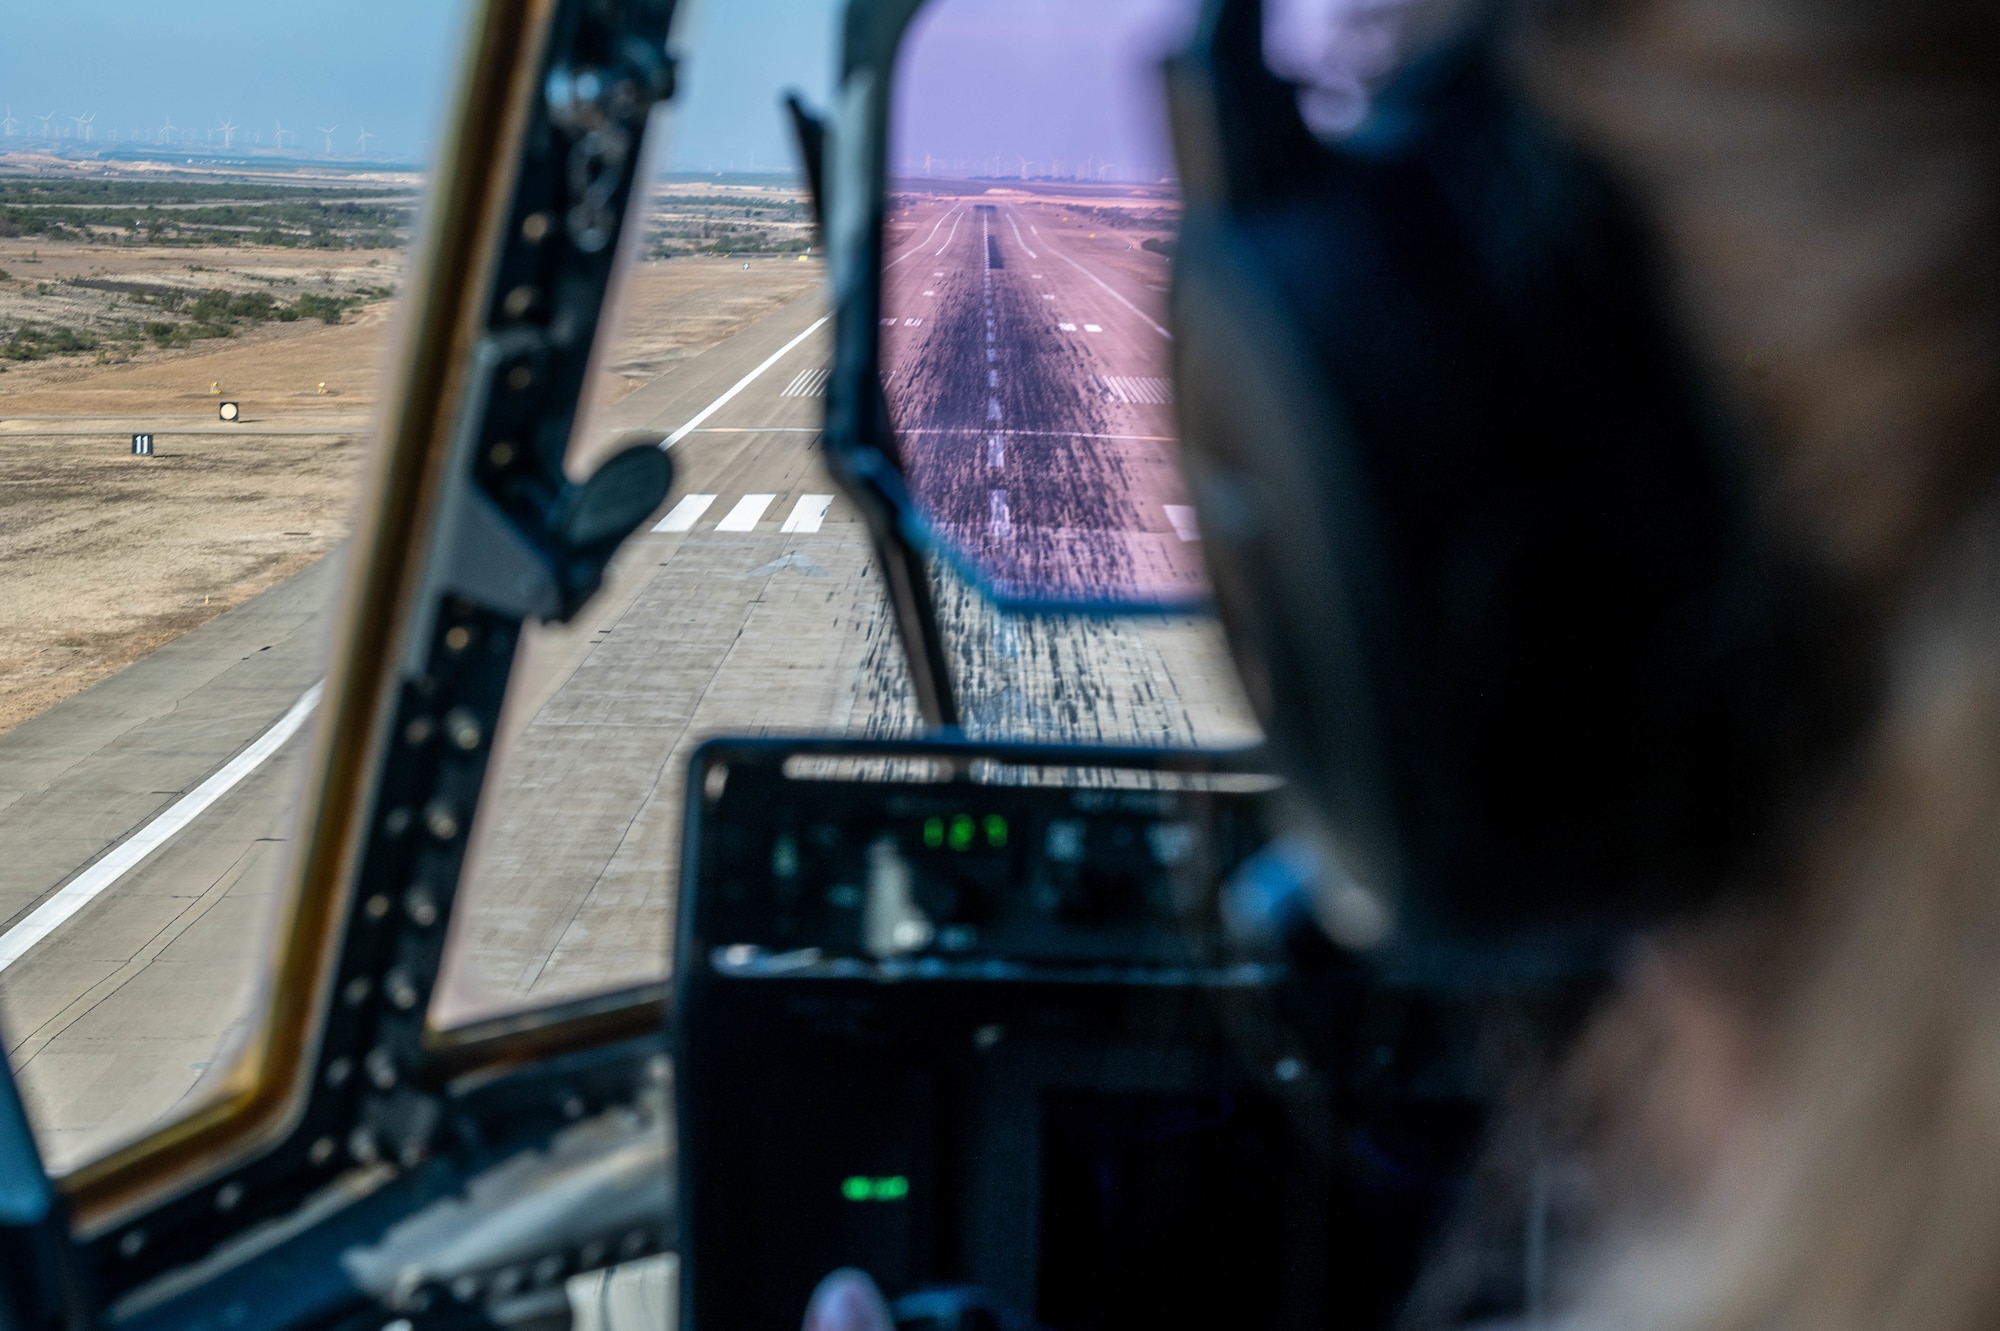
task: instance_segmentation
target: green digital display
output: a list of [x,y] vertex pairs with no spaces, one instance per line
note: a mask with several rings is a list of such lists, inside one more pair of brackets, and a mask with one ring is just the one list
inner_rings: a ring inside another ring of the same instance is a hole
[[841,1184],[841,1195],[850,1202],[895,1201],[905,1198],[909,1191],[909,1182],[906,1176],[899,1175],[885,1176],[870,1176],[856,1175],[845,1178]]
[[948,816],[932,816],[925,819],[922,831],[923,844],[930,849],[949,849],[956,852],[964,852],[974,849],[983,834],[985,846],[990,849],[1005,848],[1008,837],[1008,824],[1006,818],[997,814],[989,814],[980,819],[966,812]]

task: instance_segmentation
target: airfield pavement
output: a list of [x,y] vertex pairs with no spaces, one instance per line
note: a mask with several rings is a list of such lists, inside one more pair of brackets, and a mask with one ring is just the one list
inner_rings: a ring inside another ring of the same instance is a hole
[[[678,430],[741,385],[673,448],[679,471],[670,501],[619,554],[603,591],[574,621],[527,635],[434,1014],[441,1024],[664,974],[671,921],[682,770],[695,743],[718,731],[905,733],[917,724],[863,526],[823,473],[815,448],[830,343],[823,292],[740,306],[691,332],[662,330],[688,302],[638,283],[579,444],[588,453],[626,429]],[[341,570],[336,550],[0,736],[0,1019],[46,1152],[61,1169],[199,1099],[251,1016],[324,654],[326,612]],[[1032,542],[1063,523],[1119,575],[1183,586],[1200,550],[1171,469],[1161,320],[1166,261],[1106,222],[1075,231],[1049,224],[1066,200],[1010,197],[992,214],[938,186],[892,230],[890,260],[930,285],[892,286],[889,368],[900,411],[927,431],[912,467],[945,503],[978,508],[967,539],[992,543],[1001,489],[1014,539]],[[1115,621],[1001,616],[961,582],[946,581],[941,604],[969,731],[1175,744],[1239,744],[1255,735],[1214,624],[1187,616]],[[194,792],[268,750],[266,758],[142,858],[113,874]],[[36,912],[76,884],[98,885],[86,905],[45,931]],[[1010,293],[992,302],[995,358],[985,356],[989,271]]]

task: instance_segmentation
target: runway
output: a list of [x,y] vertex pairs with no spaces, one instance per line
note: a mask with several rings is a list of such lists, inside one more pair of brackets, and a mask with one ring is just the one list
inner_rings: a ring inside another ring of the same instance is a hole
[[[693,746],[715,732],[905,733],[917,723],[862,526],[820,468],[815,447],[830,339],[821,296],[793,302],[595,414],[590,441],[641,428],[677,436],[674,496],[618,556],[604,589],[574,622],[533,631],[523,649],[436,1014],[444,1022],[665,973],[682,771]],[[310,722],[9,962],[7,936],[244,755],[303,699],[322,673],[327,612],[340,571],[334,556],[0,738],[0,1020],[46,1151],[61,1169],[198,1098],[252,1010]],[[912,472],[970,537],[993,541],[996,490],[1004,492],[1019,578],[1061,572],[1053,551],[1084,551],[1096,570],[1150,585],[1184,585],[1198,570],[1198,544],[1170,469],[1155,329],[1115,298],[1129,276],[1076,241],[1063,248],[1081,267],[1031,266],[1039,217],[1007,207],[960,226],[955,250],[920,270],[915,249],[890,275],[911,300],[952,289],[951,314],[923,314],[942,337],[891,337],[892,371],[906,374]],[[1181,744],[1242,742],[1252,731],[1216,633],[1201,620],[1022,620],[998,615],[960,583],[947,582],[941,602],[969,731]],[[1006,315],[1042,341],[993,342],[1004,383],[961,385],[946,351],[967,329],[983,338],[988,271],[997,310],[1053,306],[1048,318]],[[955,415],[1001,401],[1000,431]],[[982,268],[996,220],[1004,269]],[[1078,324],[1073,346],[1056,341],[1063,322]]]
[[975,190],[963,195],[915,194],[897,221],[906,244],[886,262],[882,318],[885,384],[912,485],[952,539],[990,571],[994,585],[1012,594],[1115,595],[1157,601],[1198,596],[1204,588],[1189,508],[1172,457],[1172,393],[1164,313],[1167,261],[1072,208]]

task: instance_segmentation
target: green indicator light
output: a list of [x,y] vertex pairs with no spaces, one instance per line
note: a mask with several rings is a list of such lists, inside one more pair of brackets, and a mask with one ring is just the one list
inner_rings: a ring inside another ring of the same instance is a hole
[[997,848],[1004,847],[1007,842],[1008,829],[1006,820],[1003,816],[988,814],[984,820],[984,830],[988,847]]
[[897,1175],[876,1177],[862,1176],[850,1176],[841,1182],[841,1194],[847,1200],[856,1202],[901,1200],[908,1195],[910,1185],[906,1176]]
[[933,816],[925,820],[923,834],[924,843],[927,847],[935,849],[941,847],[944,841],[944,823],[942,818]]
[[949,843],[951,848],[956,851],[966,850],[972,845],[975,833],[975,821],[970,814],[953,815],[950,826]]

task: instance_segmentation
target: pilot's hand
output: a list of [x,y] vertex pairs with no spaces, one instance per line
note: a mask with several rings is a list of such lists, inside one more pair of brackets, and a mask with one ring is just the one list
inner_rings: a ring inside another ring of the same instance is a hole
[[857,1269],[843,1268],[825,1277],[813,1291],[805,1314],[802,1331],[894,1331],[894,1322],[887,1303],[869,1276]]

